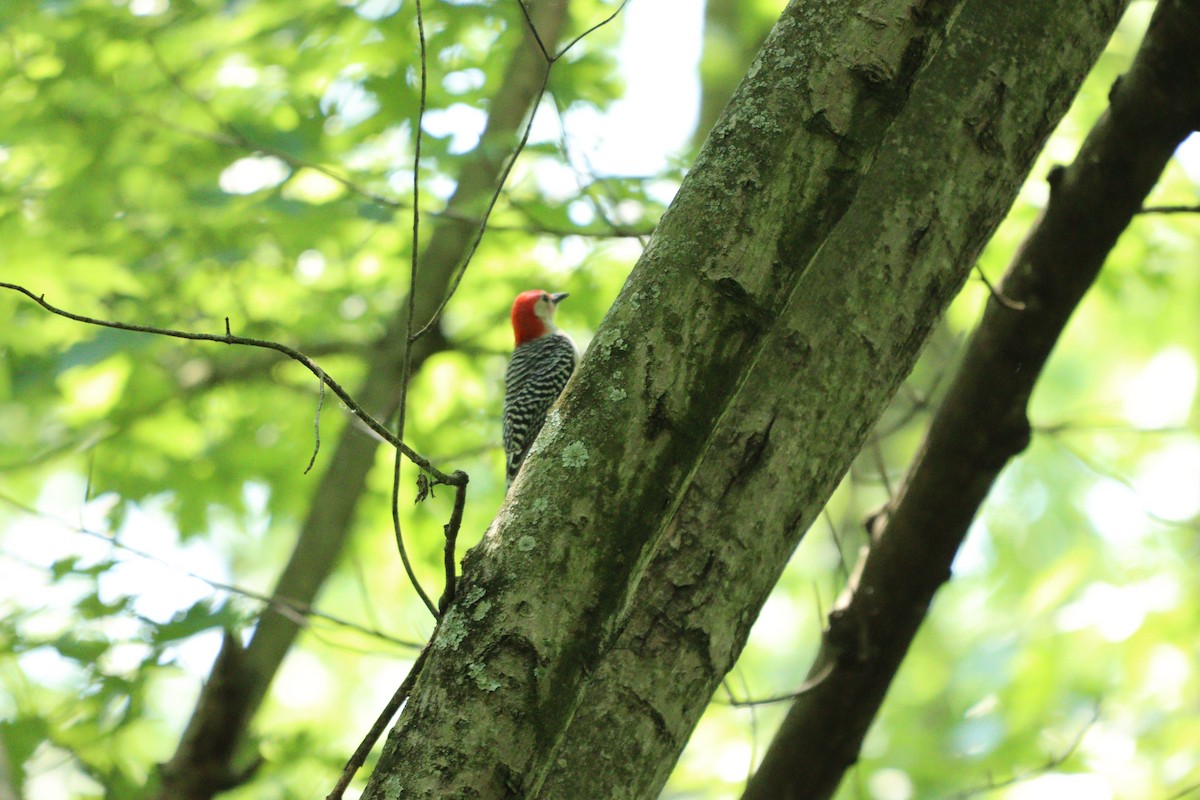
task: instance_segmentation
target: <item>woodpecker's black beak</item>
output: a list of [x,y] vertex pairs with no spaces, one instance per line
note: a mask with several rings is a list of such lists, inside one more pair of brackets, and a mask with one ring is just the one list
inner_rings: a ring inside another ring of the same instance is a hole
[[549,295],[549,298],[554,305],[556,305],[564,299],[568,297],[569,293],[564,292],[562,293],[557,293]]

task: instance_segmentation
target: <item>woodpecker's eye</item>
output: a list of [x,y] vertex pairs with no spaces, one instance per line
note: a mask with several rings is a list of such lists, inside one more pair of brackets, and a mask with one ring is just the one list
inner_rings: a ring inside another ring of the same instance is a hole
[[543,293],[541,299],[545,301],[549,301],[550,297],[547,293]]

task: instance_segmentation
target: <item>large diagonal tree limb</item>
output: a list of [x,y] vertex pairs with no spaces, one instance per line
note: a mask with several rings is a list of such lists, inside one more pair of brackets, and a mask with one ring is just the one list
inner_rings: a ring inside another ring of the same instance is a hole
[[1024,308],[1018,311],[992,298],[952,385],[933,420],[925,442],[877,542],[868,555],[848,603],[832,612],[823,645],[809,675],[824,677],[797,699],[743,796],[749,800],[830,798],[848,767],[856,761],[862,740],[938,588],[949,578],[951,563],[976,513],[1001,469],[1025,448],[1030,436],[1026,407],[1035,382],[1069,318],[1098,273],[1109,251],[1142,203],[1179,143],[1200,124],[1200,6],[1191,0],[1162,0],[1131,69],[1111,92],[1111,106],[1092,129],[1072,166],[1052,172],[1050,201],[1042,217],[1014,259],[998,291]]
[[[176,754],[163,766],[158,796],[169,800],[207,800],[237,774],[233,761],[237,746],[299,630],[295,620],[267,610],[244,651],[235,639],[228,639],[212,670]],[[477,225],[471,222],[487,204],[524,120],[536,104],[547,64],[530,36],[509,63],[500,93],[494,98],[485,130],[473,154],[463,159],[459,182],[447,206],[456,216],[439,221],[421,258],[414,295],[416,320],[421,324],[434,314],[469,247]],[[347,425],[313,496],[293,552],[273,591],[274,598],[310,606],[337,561],[353,527],[354,512],[375,459],[378,442]],[[353,396],[378,419],[388,419],[397,407],[405,341],[407,303],[401,303],[396,317],[368,357],[365,383]],[[567,19],[568,0],[548,0],[537,4],[532,13],[543,41],[558,41]],[[412,368],[417,370],[428,357],[448,347],[445,340],[436,329],[413,345]],[[226,698],[219,703],[209,695],[219,692]]]
[[[873,0],[861,3],[791,3],[709,141],[545,427],[487,537],[467,558],[458,598],[444,617],[427,665],[365,791],[364,798],[550,797],[653,796],[747,632],[800,535],[820,510],[916,357],[921,344],[1013,199],[1038,151],[1117,24],[1123,0],[1093,0],[1067,8],[1034,0],[1003,4]],[[600,698],[612,714],[593,725],[575,724]],[[551,781],[572,770],[584,790],[551,790]],[[597,748],[572,749],[575,734]]]
[[[761,607],[803,533],[811,525],[915,359],[921,344],[1015,196],[1043,142],[1059,119],[1120,17],[1122,2],[1089,3],[1086,13],[1033,0],[1005,5],[970,0],[946,33],[946,42],[922,70],[849,207],[812,261],[714,436],[621,623],[622,631],[589,681],[583,702],[559,748],[559,762],[574,765],[585,751],[604,766],[603,783],[630,797],[648,797],[662,785],[713,691],[732,666]],[[587,776],[573,767],[553,770],[540,798],[577,796]],[[874,5],[875,18],[897,19]],[[808,756],[819,763],[824,753],[816,746]],[[987,52],[988,69],[979,69],[980,52]],[[876,71],[886,74],[886,62],[873,61]]]

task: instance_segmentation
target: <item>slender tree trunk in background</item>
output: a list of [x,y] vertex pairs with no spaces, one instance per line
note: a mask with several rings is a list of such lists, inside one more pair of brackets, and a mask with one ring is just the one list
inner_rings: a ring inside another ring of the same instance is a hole
[[1040,1],[876,2],[860,4],[795,2],[784,12],[597,335],[490,531],[466,561],[458,599],[436,632],[430,657],[363,797],[589,797],[599,786],[615,796],[655,797],[709,697],[730,665],[793,547],[831,493],[1013,198],[1038,151],[1106,42],[1124,7],[1122,0],[1092,0],[1065,10]]
[[1030,437],[1026,407],[1035,382],[1070,316],[1179,144],[1200,124],[1200,5],[1190,0],[1162,0],[1134,63],[1111,94],[1111,105],[1089,134],[1072,166],[1052,175],[1050,200],[1045,213],[1011,264],[998,291],[1008,304],[992,299],[968,346],[963,363],[932,422],[926,441],[845,605],[832,612],[820,652],[808,675],[815,685],[797,698],[743,796],[745,800],[823,800],[833,795],[846,769],[856,761],[863,739],[938,587],[950,576],[950,565],[970,524],[1002,468],[1023,450]]
[[[300,629],[295,619],[267,608],[245,650],[234,638],[227,638],[174,757],[163,767],[158,795],[165,800],[205,799],[239,781],[233,761],[238,744]],[[272,597],[300,607],[310,605],[336,564],[353,528],[354,514],[375,459],[378,442],[349,424],[343,431],[314,494],[291,557],[278,580]],[[446,210],[469,220],[481,215],[536,99],[547,64],[533,38],[526,33],[524,47],[514,53],[499,94],[494,99],[486,128],[474,152],[463,159],[459,182]],[[415,293],[416,326],[424,325],[436,311],[479,226],[473,222],[444,218],[438,222],[421,257]],[[397,408],[406,324],[407,301],[400,302],[394,322],[370,354],[365,383],[353,396],[380,420],[392,416]],[[567,22],[568,0],[545,0],[532,5],[532,15],[542,41],[550,48],[557,42]],[[449,347],[437,329],[415,344],[412,363],[414,371],[430,356]],[[408,271],[397,264],[397,275]]]

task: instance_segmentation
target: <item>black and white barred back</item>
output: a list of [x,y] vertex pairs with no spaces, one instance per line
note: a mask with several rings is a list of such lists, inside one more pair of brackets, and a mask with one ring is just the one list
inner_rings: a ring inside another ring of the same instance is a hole
[[578,358],[575,346],[571,339],[560,331],[525,342],[515,349],[508,365],[505,378],[506,390],[503,413],[503,438],[506,457],[507,483],[511,485],[528,451],[544,424],[548,411],[562,391],[575,368]]

